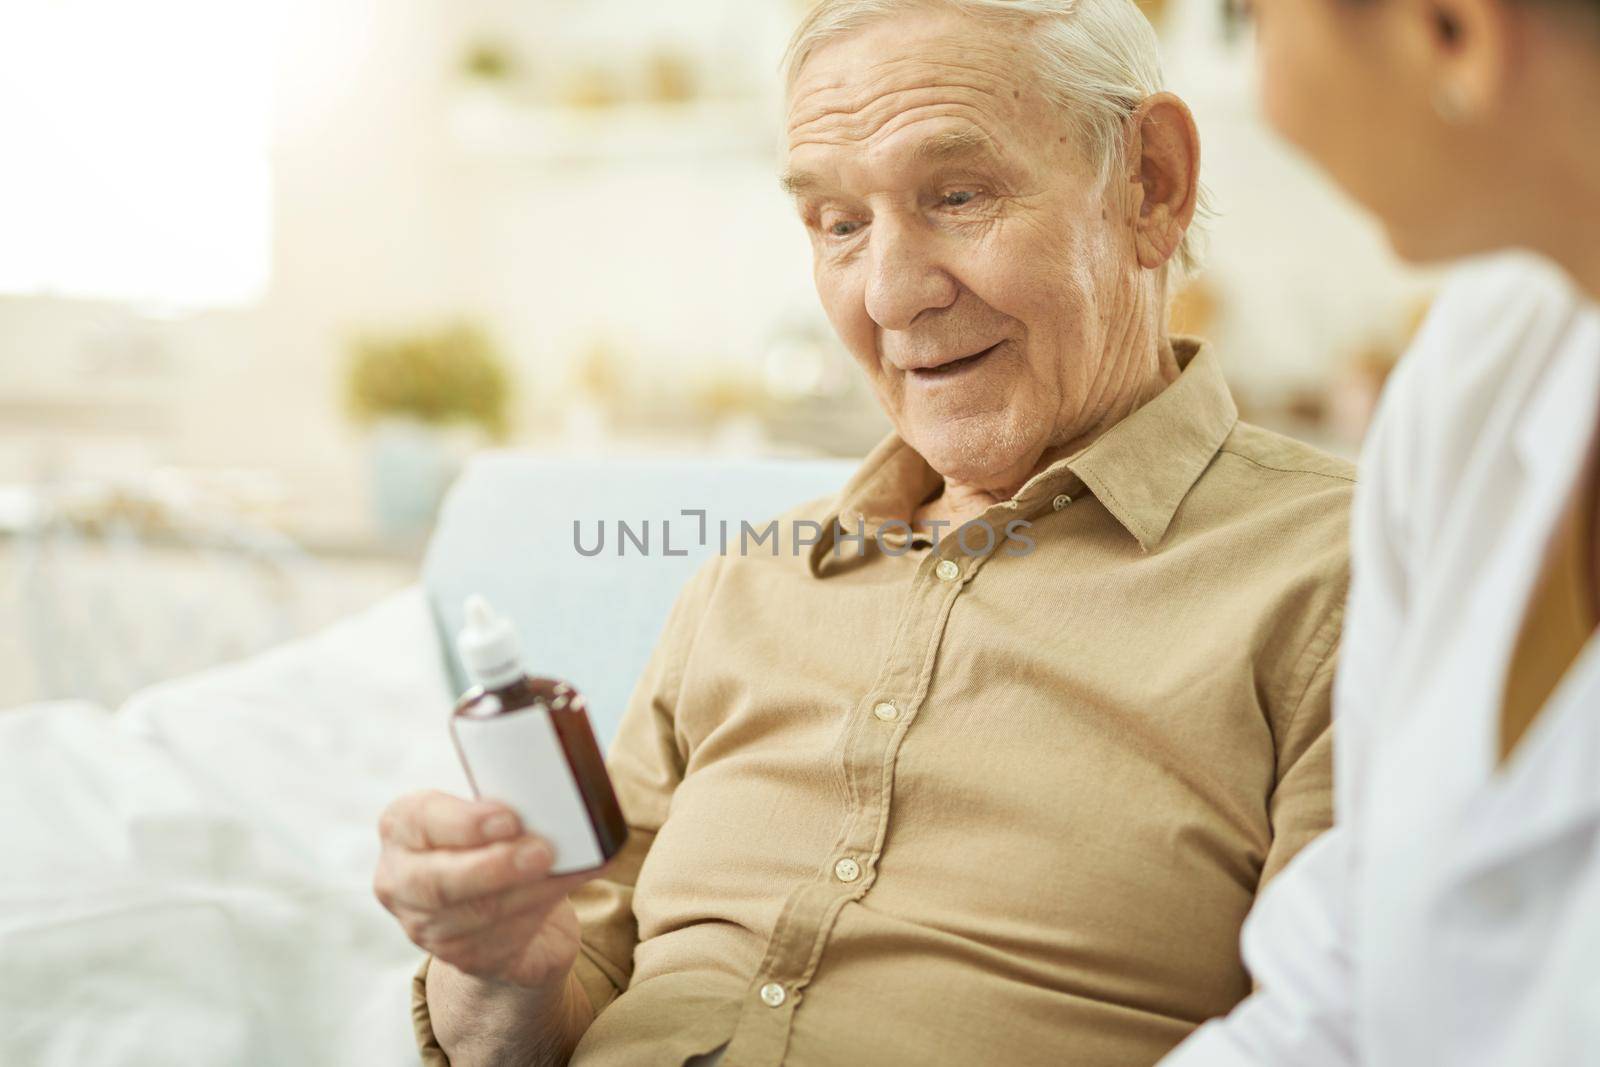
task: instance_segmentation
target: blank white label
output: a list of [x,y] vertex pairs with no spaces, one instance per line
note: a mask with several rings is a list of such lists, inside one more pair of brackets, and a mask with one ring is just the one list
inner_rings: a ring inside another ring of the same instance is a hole
[[525,829],[547,839],[554,851],[553,875],[596,867],[603,859],[590,818],[548,713],[536,707],[482,719],[460,716],[453,720],[455,734],[480,797],[505,803],[518,813]]

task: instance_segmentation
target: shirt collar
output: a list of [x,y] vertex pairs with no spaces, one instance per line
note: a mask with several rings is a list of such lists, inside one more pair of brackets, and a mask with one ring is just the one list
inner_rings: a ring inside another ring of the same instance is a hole
[[1073,457],[1063,461],[1147,552],[1161,541],[1177,509],[1239,420],[1237,410],[1211,345],[1193,338],[1177,337],[1172,341],[1182,372],[1177,380]]
[[[1012,498],[1022,512],[1038,501],[1049,500],[1075,482],[1091,492],[1147,552],[1161,541],[1178,507],[1237,422],[1237,410],[1210,344],[1191,337],[1173,337],[1171,342],[1182,373],[1174,382],[1073,456],[1062,458],[1030,478]],[[942,477],[896,433],[891,432],[874,448],[836,496],[834,506],[823,519],[823,536],[812,549],[809,567],[814,575],[828,573],[836,532],[873,534],[888,521],[907,522],[917,506],[934,495],[943,484]]]

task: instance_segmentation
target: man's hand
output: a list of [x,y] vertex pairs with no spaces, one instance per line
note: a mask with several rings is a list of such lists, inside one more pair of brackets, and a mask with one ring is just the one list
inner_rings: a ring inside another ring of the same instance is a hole
[[507,806],[487,801],[469,801],[440,792],[423,792],[406,795],[389,806],[380,818],[381,855],[374,879],[374,892],[416,945],[468,975],[531,989],[564,984],[579,951],[579,923],[567,895],[602,872],[597,870],[552,878],[548,873],[554,858],[547,842],[523,831],[517,816]]

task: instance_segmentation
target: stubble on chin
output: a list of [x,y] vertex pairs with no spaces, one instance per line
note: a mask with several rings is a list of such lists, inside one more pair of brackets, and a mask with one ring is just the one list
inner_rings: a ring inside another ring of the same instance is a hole
[[990,490],[1013,488],[1000,484],[1019,463],[1029,459],[1028,452],[1038,447],[1029,428],[1000,413],[987,413],[977,416],[950,419],[930,429],[924,442],[911,442],[935,470],[948,481]]

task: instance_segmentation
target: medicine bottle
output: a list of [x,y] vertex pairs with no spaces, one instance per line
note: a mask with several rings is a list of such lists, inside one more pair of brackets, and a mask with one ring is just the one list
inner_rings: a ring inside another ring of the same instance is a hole
[[462,662],[474,684],[461,698],[450,717],[452,737],[476,797],[507,803],[519,816],[526,831],[537,834],[551,845],[554,857],[551,874],[565,874],[594,869],[615,855],[627,838],[627,828],[590,723],[583,695],[566,681],[529,675],[523,667],[518,636],[510,620],[496,613],[484,597],[474,595],[465,602],[465,624],[456,641]]

